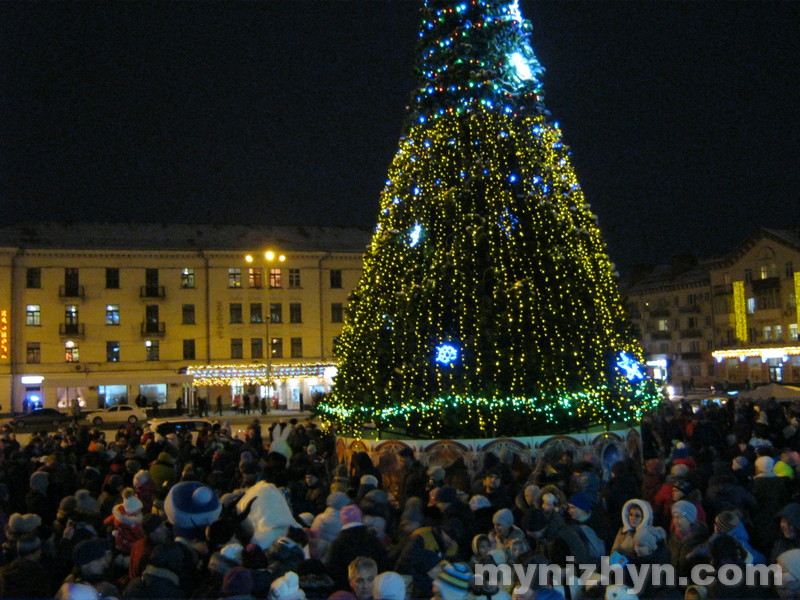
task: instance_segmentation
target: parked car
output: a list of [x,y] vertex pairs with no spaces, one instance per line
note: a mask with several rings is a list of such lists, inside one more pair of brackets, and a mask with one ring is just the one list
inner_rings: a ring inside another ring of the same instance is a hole
[[43,408],[30,411],[25,414],[13,417],[10,423],[15,430],[29,428],[45,428],[56,427],[71,422],[72,417],[53,408]]
[[199,432],[206,428],[212,428],[212,423],[209,419],[197,417],[178,416],[178,417],[155,418],[147,422],[149,430],[163,436],[173,433],[180,433],[191,432],[193,440],[196,442]]
[[96,426],[106,422],[113,423],[126,422],[134,424],[140,421],[144,422],[147,418],[145,411],[143,409],[128,405],[115,405],[105,409],[93,410],[84,414],[84,418],[89,422]]

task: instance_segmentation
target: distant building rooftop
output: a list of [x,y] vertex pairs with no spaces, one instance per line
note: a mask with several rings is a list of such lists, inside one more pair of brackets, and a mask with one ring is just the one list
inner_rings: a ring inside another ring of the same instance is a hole
[[285,251],[364,252],[371,237],[371,230],[364,228],[325,227],[309,226],[260,226],[230,225],[82,223],[70,224],[44,222],[40,223],[23,223],[0,227],[0,247],[30,249],[183,250],[251,250],[271,247]]

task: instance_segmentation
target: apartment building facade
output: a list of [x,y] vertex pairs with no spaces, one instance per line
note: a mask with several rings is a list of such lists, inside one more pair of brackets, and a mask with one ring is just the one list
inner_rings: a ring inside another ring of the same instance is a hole
[[800,245],[800,238],[795,231],[760,229],[723,257],[695,262],[676,260],[671,264],[657,267],[623,288],[629,316],[637,329],[652,376],[677,386],[718,387],[745,387],[772,382],[800,382],[800,343],[798,339],[798,309],[796,300],[800,289]]
[[333,347],[342,327],[349,294],[360,278],[363,252],[371,232],[349,228],[253,227],[174,225],[80,225],[29,224],[0,229],[0,411],[17,411],[35,406],[65,408],[75,399],[88,409],[122,402],[190,406],[203,397],[213,406],[219,396],[227,407],[238,394],[267,398],[275,406],[297,408],[329,390],[335,370]]

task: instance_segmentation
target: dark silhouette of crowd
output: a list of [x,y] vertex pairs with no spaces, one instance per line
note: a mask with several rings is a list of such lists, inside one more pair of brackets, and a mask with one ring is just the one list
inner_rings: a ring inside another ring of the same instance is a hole
[[[769,401],[757,403],[741,401],[700,407],[666,403],[641,421],[641,452],[600,453],[575,445],[553,444],[534,460],[516,448],[482,454],[480,470],[472,474],[463,461],[426,465],[410,446],[397,452],[392,472],[381,472],[366,451],[355,451],[347,463],[337,463],[337,437],[311,423],[286,423],[286,448],[277,446],[256,418],[240,439],[223,423],[198,433],[161,435],[129,424],[110,434],[84,426],[34,435],[22,446],[7,425],[0,433],[0,597],[73,599],[126,598],[269,598],[273,600],[406,600],[411,598],[520,600],[669,598],[706,599],[800,597],[800,406]],[[671,565],[679,576],[689,576],[696,565],[727,566],[778,565],[783,581],[757,587],[718,579],[706,584],[670,585],[649,580],[639,587],[628,575],[612,585],[594,578],[579,582],[533,581],[531,586],[521,586],[518,573],[509,581],[479,582],[473,576],[476,565],[532,566],[604,563],[605,558],[622,565]],[[236,501],[260,480],[278,486],[297,524],[265,549],[255,543]],[[165,501],[172,486],[190,480],[204,483],[221,499],[221,516],[192,540],[176,533],[165,512]]]

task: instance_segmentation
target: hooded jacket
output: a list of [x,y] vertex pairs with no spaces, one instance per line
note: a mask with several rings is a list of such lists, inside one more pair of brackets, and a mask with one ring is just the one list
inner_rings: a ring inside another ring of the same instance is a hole
[[639,525],[653,526],[653,511],[651,505],[646,501],[639,499],[631,499],[624,504],[621,512],[622,526],[618,531],[611,548],[610,553],[618,552],[630,558],[634,556],[634,538],[637,528],[632,526],[629,520],[629,511],[632,506],[637,506],[641,509],[643,516],[642,522]]

